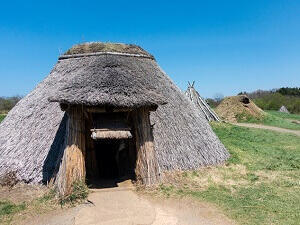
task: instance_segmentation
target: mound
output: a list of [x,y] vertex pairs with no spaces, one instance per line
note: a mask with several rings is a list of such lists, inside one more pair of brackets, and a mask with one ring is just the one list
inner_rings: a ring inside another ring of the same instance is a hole
[[233,96],[225,98],[215,110],[218,115],[223,119],[229,122],[237,122],[240,120],[245,120],[250,118],[254,118],[258,119],[262,118],[265,114],[263,110],[258,107],[245,95],[240,95],[236,96]]

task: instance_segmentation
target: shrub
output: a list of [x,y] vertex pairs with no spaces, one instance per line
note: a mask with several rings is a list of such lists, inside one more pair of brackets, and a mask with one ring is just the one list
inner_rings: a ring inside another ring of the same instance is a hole
[[291,113],[300,114],[300,88],[279,88],[281,89],[268,91],[258,90],[254,92],[250,93],[242,92],[247,94],[252,100],[253,100],[256,105],[264,110],[279,110],[279,108],[283,105],[287,107],[287,108]]
[[21,97],[19,96],[15,96],[11,97],[0,97],[0,113],[6,113],[12,109],[21,99]]

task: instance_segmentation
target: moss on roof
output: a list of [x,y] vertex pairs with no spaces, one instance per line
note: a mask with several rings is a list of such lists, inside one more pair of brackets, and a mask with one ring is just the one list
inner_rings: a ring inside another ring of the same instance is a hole
[[131,44],[115,43],[92,42],[87,42],[89,43],[84,43],[75,45],[65,52],[64,55],[84,54],[87,53],[108,52],[124,53],[131,54],[148,55],[146,56],[153,57],[153,56],[149,54],[149,53],[140,47],[136,45]]

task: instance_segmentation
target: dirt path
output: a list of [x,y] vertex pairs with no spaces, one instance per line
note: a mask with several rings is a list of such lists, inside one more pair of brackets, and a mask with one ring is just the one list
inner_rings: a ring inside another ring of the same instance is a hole
[[280,132],[285,133],[289,133],[294,134],[300,136],[300,130],[293,130],[282,128],[270,126],[258,124],[246,123],[234,123],[234,125],[245,127],[254,128],[264,129]]
[[132,190],[128,189],[113,188],[111,189],[100,189],[90,194],[88,198],[91,204],[82,205],[71,209],[46,215],[30,220],[30,224],[35,225],[109,225],[192,225],[222,225],[231,225],[235,224],[214,207],[205,203],[193,202],[192,200],[186,199],[179,200],[173,199],[171,200],[152,198],[145,196],[141,196]]

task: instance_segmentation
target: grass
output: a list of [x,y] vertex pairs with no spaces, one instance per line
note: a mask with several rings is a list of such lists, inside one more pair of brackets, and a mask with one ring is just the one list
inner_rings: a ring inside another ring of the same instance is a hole
[[238,121],[239,122],[255,123],[260,124],[278,127],[287,129],[296,130],[300,130],[300,124],[293,123],[291,120],[288,119],[293,118],[300,118],[300,115],[290,114],[290,116],[284,115],[282,115],[283,113],[276,112],[272,111],[268,111],[265,116],[264,116],[261,118],[247,117],[243,115],[240,115]]
[[300,121],[300,115],[298,114],[291,114],[279,112],[277,111],[267,110],[266,112],[274,116],[281,117],[279,118],[286,119],[296,120]]
[[44,212],[54,209],[58,207],[57,201],[55,198],[55,191],[51,190],[50,190],[40,197],[30,201],[18,203],[14,203],[8,200],[0,200],[0,224],[11,225],[9,224],[14,224],[19,220],[23,220],[27,218],[30,218],[35,215],[38,215]]
[[189,196],[199,200],[213,203],[222,209],[228,216],[236,221],[240,224],[288,224],[300,224],[300,141],[299,137],[288,134],[278,133],[271,131],[239,127],[227,124],[219,124],[213,123],[212,126],[214,130],[231,154],[231,157],[224,166],[206,168],[196,171],[185,172],[180,174],[173,181],[172,179],[159,187],[156,192],[165,196]]
[[9,201],[0,201],[0,223],[4,222],[2,223],[10,224],[11,221],[14,215],[26,209],[26,204],[24,203],[19,204],[15,204]]
[[0,123],[3,121],[6,116],[7,115],[1,114],[0,115]]
[[51,189],[41,196],[32,200],[16,204],[8,200],[0,200],[0,224],[10,225],[17,223],[17,221],[25,220],[41,214],[46,213],[53,210],[64,206],[67,207],[74,206],[78,203],[82,202],[86,199],[88,194],[88,190],[84,182],[77,182],[73,184],[73,189],[71,194],[63,198],[57,198],[57,194],[55,190]]
[[60,204],[63,205],[67,203],[73,204],[80,203],[85,200],[88,196],[89,190],[85,182],[86,181],[77,181],[73,183],[72,188],[72,192],[68,195],[61,198],[60,199]]

